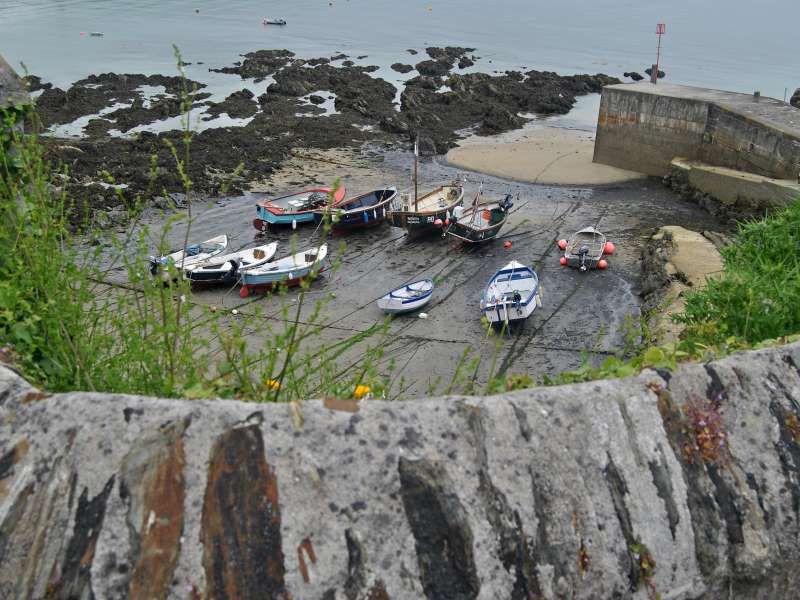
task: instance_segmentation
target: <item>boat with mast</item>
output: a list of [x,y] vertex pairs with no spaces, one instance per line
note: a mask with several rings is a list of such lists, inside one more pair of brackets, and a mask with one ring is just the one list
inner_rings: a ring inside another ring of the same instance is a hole
[[483,192],[482,185],[473,201],[471,206],[465,209],[459,206],[455,208],[449,225],[444,233],[467,243],[479,243],[488,241],[495,238],[506,221],[509,211],[513,206],[512,195],[508,192],[502,200],[486,203],[481,202]]
[[452,184],[441,186],[432,191],[427,193],[420,197],[418,191],[418,173],[419,141],[417,137],[414,148],[414,167],[413,176],[414,190],[413,205],[408,193],[394,200],[386,217],[392,226],[406,229],[410,235],[437,232],[450,221],[454,209],[463,203],[463,182],[456,180]]

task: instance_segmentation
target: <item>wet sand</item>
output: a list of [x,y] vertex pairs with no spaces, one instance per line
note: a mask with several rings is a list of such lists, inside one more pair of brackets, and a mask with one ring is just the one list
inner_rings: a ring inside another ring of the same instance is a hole
[[[340,269],[326,273],[312,285],[300,319],[309,317],[315,300],[325,300],[323,315],[326,324],[315,344],[338,342],[385,319],[374,300],[398,285],[422,277],[432,277],[436,283],[433,299],[425,309],[427,320],[415,314],[393,318],[385,338],[370,337],[338,357],[340,369],[358,368],[360,354],[377,344],[384,347],[383,370],[394,364],[392,397],[415,397],[444,392],[465,350],[482,359],[474,376],[476,393],[482,391],[493,359],[499,373],[525,373],[535,379],[578,367],[587,354],[599,361],[623,347],[631,320],[639,317],[639,258],[644,241],[661,225],[676,224],[695,230],[714,229],[712,217],[695,205],[682,201],[656,181],[646,180],[599,188],[518,184],[490,176],[473,177],[467,182],[467,199],[473,196],[482,178],[486,198],[498,197],[509,189],[521,196],[497,240],[477,247],[464,247],[438,235],[410,240],[402,230],[387,225],[331,239],[332,252],[341,252]],[[389,183],[408,189],[413,158],[408,153],[341,150],[308,153],[322,160],[294,159],[266,186],[274,192],[294,189],[307,183],[329,183],[340,176],[351,194]],[[514,259],[533,266],[541,277],[544,306],[508,335],[487,337],[478,305],[481,291],[494,271]],[[316,243],[314,226],[283,229],[260,236],[252,226],[254,198],[245,196],[196,205],[192,240],[201,240],[226,231],[231,237],[232,250],[273,239],[279,242],[278,256],[289,254],[293,245],[301,248]],[[299,292],[291,290],[285,298],[256,296],[241,300],[236,287],[198,291],[196,301],[239,311],[235,318],[247,323],[248,340],[256,347],[267,337],[267,326],[282,328],[281,302],[294,306]],[[599,227],[618,247],[608,270],[582,273],[559,266],[556,241],[589,224]],[[428,159],[420,165],[420,190],[432,188],[456,176],[456,168]],[[184,230],[180,227],[169,235],[176,248],[181,244]],[[504,240],[513,242],[510,250],[503,247]]]
[[592,162],[595,136],[593,132],[560,128],[548,127],[514,132],[511,140],[509,135],[488,143],[485,138],[469,138],[447,153],[446,161],[454,167],[524,182],[557,185],[604,185],[642,179],[645,175]]

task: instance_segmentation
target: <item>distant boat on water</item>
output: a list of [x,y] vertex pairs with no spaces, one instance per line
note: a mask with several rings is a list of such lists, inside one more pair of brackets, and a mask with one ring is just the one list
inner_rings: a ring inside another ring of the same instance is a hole
[[262,21],[263,25],[274,25],[283,26],[287,24],[286,20],[282,19],[272,19],[266,18]]

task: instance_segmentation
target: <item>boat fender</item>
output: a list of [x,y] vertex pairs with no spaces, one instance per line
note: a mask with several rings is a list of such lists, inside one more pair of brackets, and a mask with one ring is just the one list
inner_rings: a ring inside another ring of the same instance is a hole
[[295,230],[296,230],[297,226],[297,222],[294,218],[292,221],[292,229]]
[[602,259],[598,261],[597,266],[599,269],[603,270],[607,268],[608,266],[608,262],[604,259]]
[[366,223],[370,222],[369,221],[369,215],[367,212],[363,212],[365,213],[362,213],[363,221]]
[[439,218],[436,218],[434,221],[434,225],[437,227],[441,227],[443,225],[443,221]]
[[450,224],[450,219],[448,218],[449,219],[445,219],[444,224],[447,226],[451,225]]
[[378,218],[377,216],[377,212],[374,208],[373,211],[373,219],[377,219]]
[[567,265],[567,260],[565,256],[561,256],[559,260],[560,265],[565,266]]
[[608,255],[612,255],[615,251],[615,246],[612,242],[608,241],[607,241],[604,246],[603,253]]
[[560,239],[557,244],[558,244],[559,249],[563,251],[566,250],[568,243],[566,239]]

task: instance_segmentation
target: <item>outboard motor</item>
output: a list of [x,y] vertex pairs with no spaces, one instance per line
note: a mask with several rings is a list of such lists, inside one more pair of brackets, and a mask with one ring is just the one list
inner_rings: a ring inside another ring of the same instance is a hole
[[586,257],[589,251],[589,247],[586,245],[584,245],[579,248],[578,253],[580,260],[580,270],[584,271],[588,270],[585,264]]
[[502,201],[501,201],[500,205],[507,213],[513,206],[512,195],[513,194],[507,193]]
[[151,275],[156,276],[158,272],[159,264],[159,260],[154,256],[149,256],[149,270]]

